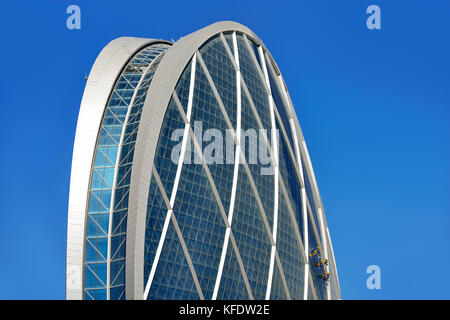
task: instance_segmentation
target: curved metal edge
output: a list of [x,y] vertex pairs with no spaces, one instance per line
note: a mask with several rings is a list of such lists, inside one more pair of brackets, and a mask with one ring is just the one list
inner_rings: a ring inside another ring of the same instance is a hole
[[[294,125],[296,130],[299,147],[301,154],[305,157],[306,161],[303,163],[308,175],[313,179],[310,179],[316,192],[312,191],[315,197],[309,201],[314,201],[316,206],[321,209],[324,225],[324,230],[321,231],[324,237],[329,244],[329,255],[331,259],[331,266],[336,276],[337,291],[338,297],[334,297],[337,299],[341,299],[340,287],[337,270],[332,243],[329,231],[328,225],[323,206],[322,201],[313,168],[311,160],[307,148],[305,139],[294,107],[286,109],[288,114],[294,121]],[[293,105],[286,83],[278,66],[275,60],[268,49],[265,47],[266,50],[275,69],[281,76],[283,84],[286,90],[288,102],[292,107]]]
[[125,65],[132,56],[143,47],[155,41],[151,39],[128,37],[121,37],[112,41],[104,47],[96,59],[88,78],[81,103],[76,130],[72,160],[69,197],[66,262],[66,300],[78,300],[83,299],[83,274],[84,242],[87,200],[92,165],[98,133],[101,123],[104,111],[112,90]]

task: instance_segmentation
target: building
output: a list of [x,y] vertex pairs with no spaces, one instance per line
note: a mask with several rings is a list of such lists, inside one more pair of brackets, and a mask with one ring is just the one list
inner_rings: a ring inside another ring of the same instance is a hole
[[340,299],[340,291],[331,241],[323,208],[306,145],[286,86],[278,68],[263,42],[249,28],[234,22],[218,22],[173,42],[162,40],[123,37],[112,41],[100,52],[88,77],[77,124],[71,175],[68,217],[66,295],[68,299]]

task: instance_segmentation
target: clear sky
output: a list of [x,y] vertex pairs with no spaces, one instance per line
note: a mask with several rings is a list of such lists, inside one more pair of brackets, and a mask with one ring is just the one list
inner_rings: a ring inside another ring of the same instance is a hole
[[[0,299],[64,299],[67,209],[72,151],[78,112],[85,84],[84,76],[103,47],[114,38],[122,36],[138,36],[174,40],[216,21],[233,20],[248,26],[262,38],[276,60],[287,83],[308,146],[331,232],[343,299],[393,299],[450,298],[448,268],[450,261],[450,148],[450,4],[449,0],[421,1],[364,0],[341,1],[243,1],[173,1],[107,1],[59,0],[21,1],[1,2],[0,18],[2,75],[0,79],[1,148],[0,171]],[[66,26],[66,7],[75,3],[81,7],[81,30],[68,30]],[[366,267],[379,264],[381,271],[381,290],[369,290],[366,286]],[[381,30],[368,30],[366,9],[371,3],[381,7]]]

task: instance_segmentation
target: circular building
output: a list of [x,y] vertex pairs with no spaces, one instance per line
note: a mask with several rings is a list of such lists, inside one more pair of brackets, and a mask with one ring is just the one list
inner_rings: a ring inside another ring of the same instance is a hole
[[80,109],[74,145],[69,198],[66,272],[66,299],[340,299],[340,290],[329,231],[307,148],[283,77],[265,45],[251,30],[241,24],[226,21],[216,23],[173,42],[162,40],[125,37],[113,40],[100,52],[88,77]]

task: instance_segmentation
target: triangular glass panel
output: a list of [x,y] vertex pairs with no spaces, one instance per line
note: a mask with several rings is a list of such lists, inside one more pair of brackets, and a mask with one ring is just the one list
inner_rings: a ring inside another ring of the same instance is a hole
[[271,246],[270,239],[263,221],[262,215],[257,204],[256,199],[245,170],[240,170],[239,173],[235,205],[232,224],[231,226],[242,261],[248,277],[249,282],[254,298],[258,300],[265,299],[266,289],[269,269]]
[[199,299],[192,275],[178,237],[172,222],[170,222],[168,228],[164,244],[149,293],[147,300],[162,300],[185,299]]
[[105,166],[106,158],[105,154],[99,149],[104,149],[104,147],[102,148],[98,148],[96,154],[94,167],[103,167]]
[[113,214],[112,229],[113,230],[112,235],[123,234],[121,233],[126,233],[126,223],[127,209],[123,209],[119,211],[115,211]]
[[98,144],[100,146],[108,146],[113,145],[111,146],[116,146],[118,145],[118,141],[117,141],[112,137],[103,130],[105,129],[102,129],[102,134],[101,132],[100,138]]
[[127,109],[123,107],[118,108],[114,108],[110,107],[106,109],[106,113],[103,122],[104,125],[121,125],[123,122],[123,120],[119,118],[118,117],[116,114],[123,113],[125,113],[126,115]]
[[110,269],[111,275],[111,286],[115,286],[124,284],[125,282],[125,267],[123,259],[122,261],[112,261],[110,266],[111,270]]
[[[302,214],[301,191],[301,187],[297,173],[297,171],[295,167],[287,147],[286,141],[280,133],[279,142],[279,171],[284,183],[285,187],[287,191],[288,199],[292,207],[300,234],[303,240],[303,221]],[[279,128],[279,124],[277,120],[277,128]],[[280,192],[281,190],[281,184],[280,186]]]
[[217,203],[209,181],[202,165],[198,164],[184,164],[181,173],[176,198],[173,209],[184,238],[200,283],[205,299],[210,299],[212,296],[215,279],[218,270],[225,233],[226,226]]
[[284,197],[284,193],[280,191],[279,194],[279,204],[277,236],[277,249],[283,269],[289,291],[292,299],[297,300],[303,299],[304,283],[304,266],[305,262],[300,251],[299,243],[297,239],[295,229],[293,229],[298,227],[294,224],[293,224],[288,211],[287,202],[289,200]]
[[110,105],[109,108],[108,106],[109,116],[114,118],[118,120],[113,123],[105,123],[105,125],[122,125],[125,119],[126,115],[128,111],[128,105],[116,107]]
[[[273,226],[274,192],[274,167],[271,160],[269,151],[268,150],[269,146],[265,141],[260,130],[249,101],[242,90],[241,127],[241,149],[243,149],[245,158],[247,162],[264,208],[269,225],[272,231]],[[269,143],[271,142],[271,128],[263,128],[266,129],[265,133]],[[242,170],[244,169],[243,165]]]
[[111,190],[108,190],[105,189],[101,190],[91,190],[91,198],[93,194],[99,201],[100,199],[100,204],[105,208],[103,209],[109,210],[110,206],[111,198]]
[[103,257],[89,240],[87,240],[86,243],[86,250],[85,255],[86,253],[85,262],[91,263],[101,261],[106,261],[105,257]]
[[107,236],[109,219],[109,213],[98,214],[94,214],[92,213],[88,215],[86,236],[88,237]]
[[117,259],[125,257],[125,246],[126,248],[125,242],[126,238],[126,234],[122,234],[120,235],[116,235],[111,237],[111,260],[117,260]]
[[107,207],[103,204],[102,203],[96,195],[95,193],[101,192],[101,190],[93,190],[90,192],[89,203],[89,207],[88,209],[89,213],[96,213],[109,212],[109,208]]
[[270,115],[270,111],[268,95],[263,81],[257,70],[257,67],[252,59],[242,36],[243,35],[237,35],[237,41],[239,52],[240,69],[254,104],[261,119],[262,124],[264,128],[271,128]]
[[148,279],[162,231],[165,219],[167,213],[167,209],[160,190],[157,185],[155,178],[152,176],[150,184],[147,205],[145,237],[144,254],[144,279]]
[[112,186],[113,184],[115,168],[113,167],[106,167],[108,168],[104,168],[103,173],[103,178],[108,185]]
[[104,126],[103,129],[112,137],[118,142],[120,141],[120,137],[122,133],[122,126],[116,125],[112,125],[114,126]]
[[[94,169],[92,174],[91,189],[92,190],[99,190],[103,188],[103,185],[104,181],[100,174],[99,174],[97,170]],[[100,153],[102,152],[97,152]]]
[[117,287],[112,287],[110,290],[110,299],[113,300],[125,300],[125,287],[126,286],[122,285]]
[[224,33],[224,37],[233,56],[234,56],[234,47],[232,37],[232,33]]
[[227,249],[226,258],[225,258],[223,270],[217,297],[218,300],[248,300],[249,298],[242,273],[239,266],[237,259],[230,240]]
[[[232,140],[229,147],[224,148],[224,138],[232,139],[226,134],[228,127],[215,96],[210,86],[205,73],[199,64],[196,73],[191,122],[194,133],[202,151],[204,157],[221,198],[226,213],[228,213],[233,180],[234,162],[233,156],[235,147]],[[202,47],[205,51],[207,58],[213,65],[213,58],[209,56],[212,55],[218,51],[217,47],[223,48],[219,38],[215,38],[215,47]],[[196,166],[201,167],[200,163],[201,155],[197,154],[197,150],[192,143],[193,158],[190,154],[189,157]],[[231,163],[227,163],[226,151],[232,153],[231,159]],[[235,103],[230,107],[235,110]],[[235,90],[235,87],[230,87],[229,90]],[[204,144],[203,140],[211,141]],[[220,73],[217,69],[215,73]]]
[[107,286],[106,285],[106,263],[86,263],[85,266],[85,276],[89,276],[89,278],[85,277],[85,281],[89,280],[90,283],[89,286],[86,283],[86,287],[89,288],[93,282],[96,288]]
[[[184,122],[176,106],[174,98],[171,98],[162,124],[155,156],[154,163],[168,197],[170,198],[177,169],[178,164],[179,150],[181,150],[181,143],[185,127]],[[178,154],[176,151],[178,148]]]
[[281,274],[278,265],[275,260],[273,274],[271,291],[270,296],[270,300],[287,300],[286,294],[284,288],[282,281]]
[[102,152],[104,155],[106,161],[104,166],[108,167],[112,167],[115,166],[117,151],[117,147],[115,146],[109,146],[107,147],[100,147],[98,152]]
[[[106,237],[98,237],[96,238],[87,238],[86,241],[87,245],[88,243],[96,250],[97,250],[100,255],[97,255],[97,260],[100,261],[105,261],[108,253],[108,238]],[[91,257],[96,253],[90,251]],[[86,245],[86,249],[90,246]]]
[[260,58],[259,51],[257,46],[252,40],[248,39],[251,49],[252,47],[253,53],[255,57],[258,62],[260,68],[262,68]]
[[180,101],[184,111],[185,111],[186,114],[187,109],[189,92],[192,63],[190,62],[185,68],[182,74],[179,79],[175,88],[175,91]]
[[[269,79],[272,96],[279,114],[285,130],[290,144],[291,148],[294,148],[293,138],[288,115],[287,110],[287,106],[284,105],[282,98],[282,93],[279,92],[277,84],[275,81],[274,76],[269,67],[269,62],[266,58]],[[281,128],[280,133],[281,135]]]
[[[236,82],[236,71],[228,54],[227,53],[220,36],[215,36],[204,45],[199,50],[202,57],[220,96],[233,127],[236,128],[237,109]],[[214,98],[209,98],[205,97],[205,101],[212,100],[213,104],[210,108],[217,108],[217,112],[220,112],[218,105]],[[213,95],[208,83],[206,89],[211,96]],[[213,128],[226,129],[223,123],[221,127],[211,127]],[[199,65],[199,71],[203,71]]]
[[116,162],[117,155],[118,149],[116,146],[110,146],[105,149],[102,148],[102,150],[105,154],[111,165],[108,164],[108,161],[106,166],[114,166]]
[[90,291],[92,290],[84,290],[84,300],[94,300],[94,298],[90,295]]
[[85,290],[85,292],[89,294],[90,297],[92,297],[92,300],[106,300],[106,289],[92,289],[90,290]]

